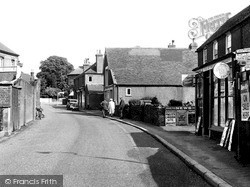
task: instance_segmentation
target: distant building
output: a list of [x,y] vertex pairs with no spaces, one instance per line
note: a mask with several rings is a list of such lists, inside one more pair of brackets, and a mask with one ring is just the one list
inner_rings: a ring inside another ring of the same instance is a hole
[[22,72],[21,71],[22,64],[19,61],[18,56],[20,56],[1,43],[0,44],[0,96],[0,137],[10,135],[14,131],[21,128],[22,126],[27,125],[27,123],[35,119],[36,111],[36,107],[40,105],[40,79],[35,79],[33,71],[30,75]]
[[132,48],[106,48],[104,59],[104,66],[105,70],[104,81],[104,96],[106,99],[113,98],[118,105],[119,97],[123,97],[126,103],[132,99],[140,99],[144,97],[152,97],[156,96],[163,105],[167,105],[171,99],[180,100],[184,102],[194,101],[195,95],[195,91],[194,87],[183,87],[182,80],[184,75],[193,74],[192,69],[197,65],[197,56],[195,52],[189,49],[179,48],[175,48],[175,46],[172,42],[167,48],[142,48],[138,47]]
[[74,80],[74,86],[76,91],[80,109],[95,109],[99,108],[100,104],[100,103],[103,99],[103,70],[103,53],[102,55],[100,51],[96,54],[96,62],[86,69],[85,70],[82,74],[78,75]]

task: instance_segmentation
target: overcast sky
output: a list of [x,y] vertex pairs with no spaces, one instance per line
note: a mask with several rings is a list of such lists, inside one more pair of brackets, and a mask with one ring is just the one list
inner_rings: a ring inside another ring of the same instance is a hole
[[67,58],[70,63],[76,68],[83,63],[84,58],[89,58],[92,63],[95,61],[95,52],[100,49],[103,53],[106,47],[133,47],[137,46],[146,47],[167,47],[171,40],[175,40],[176,47],[183,48],[187,48],[191,41],[188,36],[189,27],[188,22],[191,18],[202,17],[206,19],[224,13],[231,12],[231,17],[249,5],[249,0],[210,0],[206,1],[198,0],[0,0],[1,11],[0,42],[7,46],[19,55],[20,60],[24,65],[22,70],[28,74],[32,68],[36,73],[39,71],[40,61],[45,60],[50,56],[55,55]]

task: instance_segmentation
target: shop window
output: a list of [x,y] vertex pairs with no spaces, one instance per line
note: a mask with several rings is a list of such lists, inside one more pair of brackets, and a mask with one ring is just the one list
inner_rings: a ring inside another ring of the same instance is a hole
[[226,38],[226,54],[231,53],[231,34],[229,33],[227,33]]
[[131,88],[126,88],[126,96],[131,96]]
[[213,46],[213,59],[217,59],[218,57],[218,42],[216,41],[214,41]]
[[197,115],[202,118],[203,116],[203,90],[202,77],[203,76],[199,75],[197,77],[197,85],[196,89],[198,90],[196,90],[197,96],[196,94],[198,108],[197,109]]
[[227,111],[228,118],[232,119],[233,117],[234,119],[234,110],[233,95],[234,97],[233,93],[234,95],[233,88],[233,84],[232,71],[232,67],[230,70],[230,73],[228,77],[228,113]]
[[218,126],[218,105],[219,107],[218,102],[218,79],[214,77],[214,97],[213,112],[213,116],[212,114],[213,118],[213,124],[214,126]]
[[207,48],[204,48],[203,51],[203,62],[204,64],[207,63]]
[[216,126],[225,127],[226,121],[227,119],[231,119],[234,118],[234,109],[233,96],[234,98],[233,88],[232,69],[230,69],[230,73],[227,79],[220,79],[216,78],[213,74],[213,94],[212,119],[212,125]]

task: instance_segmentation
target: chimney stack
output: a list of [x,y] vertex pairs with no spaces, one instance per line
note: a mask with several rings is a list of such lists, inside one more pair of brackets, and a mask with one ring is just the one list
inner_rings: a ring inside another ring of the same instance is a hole
[[34,70],[32,68],[31,71],[30,75],[31,75],[30,81],[34,81],[35,79],[34,74]]
[[174,42],[176,41],[172,40],[172,44],[170,43],[169,42],[168,48],[175,48],[176,46],[175,47]]
[[83,66],[82,67],[84,72],[87,68],[89,68],[90,65],[89,58],[85,58],[84,61]]
[[97,73],[103,73],[103,64],[104,66],[103,61],[103,54],[101,54],[101,50],[98,50],[96,56],[96,61],[97,69]]

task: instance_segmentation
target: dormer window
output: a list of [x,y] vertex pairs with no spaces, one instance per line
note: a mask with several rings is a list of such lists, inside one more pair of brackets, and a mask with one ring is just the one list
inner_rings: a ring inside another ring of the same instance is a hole
[[218,57],[218,42],[216,41],[214,41],[213,46],[213,59],[217,59]]
[[231,53],[231,33],[227,33],[226,38],[226,54]]
[[207,48],[204,48],[203,51],[203,62],[204,64],[207,63]]

